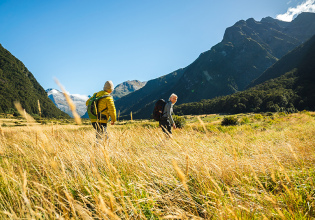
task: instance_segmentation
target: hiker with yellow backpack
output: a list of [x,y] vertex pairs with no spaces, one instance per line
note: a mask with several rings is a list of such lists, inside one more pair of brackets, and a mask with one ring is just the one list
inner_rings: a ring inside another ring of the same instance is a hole
[[113,91],[114,87],[112,81],[106,81],[103,90],[93,94],[93,96],[86,101],[87,110],[88,114],[93,126],[96,131],[96,136],[97,140],[103,139],[101,138],[104,134],[107,140],[108,137],[107,130],[107,124],[110,118],[111,118],[111,125],[115,125],[114,124],[116,120],[116,109],[114,104],[113,97],[109,94]]

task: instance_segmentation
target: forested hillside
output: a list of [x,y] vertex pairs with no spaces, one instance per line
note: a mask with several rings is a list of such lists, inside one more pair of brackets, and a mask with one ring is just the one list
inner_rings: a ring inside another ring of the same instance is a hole
[[285,56],[260,76],[259,81],[263,81],[263,79],[270,79],[266,81],[242,92],[235,93],[235,94],[202,101],[184,104],[175,107],[175,112],[178,114],[198,114],[221,113],[261,112],[273,111],[284,111],[293,112],[299,110],[315,110],[315,35],[310,40],[300,46]]
[[0,113],[13,113],[15,110],[14,101],[19,101],[24,109],[29,113],[34,115],[35,114],[39,115],[38,102],[39,99],[41,110],[41,117],[68,118],[70,117],[67,114],[58,109],[48,97],[46,92],[36,80],[32,74],[24,65],[22,62],[15,57],[7,50],[0,45]]

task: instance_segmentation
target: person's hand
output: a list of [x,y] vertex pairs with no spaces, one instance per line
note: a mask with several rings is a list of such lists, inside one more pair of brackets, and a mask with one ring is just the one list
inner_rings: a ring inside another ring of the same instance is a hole
[[176,126],[174,122],[173,127],[175,130],[176,128]]
[[111,121],[111,125],[114,125],[115,122]]

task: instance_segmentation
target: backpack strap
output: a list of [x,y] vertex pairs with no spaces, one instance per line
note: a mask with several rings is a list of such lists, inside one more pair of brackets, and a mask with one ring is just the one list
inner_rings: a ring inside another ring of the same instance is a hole
[[[100,97],[97,99],[97,104],[99,100],[103,98],[110,97],[111,97],[110,93],[109,95],[104,95]],[[98,115],[98,118],[100,118],[102,112],[103,112],[109,108],[107,107],[96,114]]]

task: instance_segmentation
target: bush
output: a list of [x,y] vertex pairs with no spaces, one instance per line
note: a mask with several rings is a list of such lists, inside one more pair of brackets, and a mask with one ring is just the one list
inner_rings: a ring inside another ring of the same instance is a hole
[[221,123],[221,125],[226,126],[233,125],[237,125],[238,123],[237,117],[236,119],[234,116],[227,116],[229,117],[224,117]]
[[263,119],[263,116],[260,114],[255,114],[254,117],[255,120],[259,120]]
[[18,111],[14,111],[13,116],[16,117],[21,116],[21,115]]
[[245,124],[250,123],[250,121],[249,117],[245,116],[243,117],[242,117],[240,122],[241,124]]
[[174,114],[173,119],[177,128],[182,128],[186,125],[186,121],[184,117],[182,116],[175,115]]
[[286,116],[286,113],[284,112],[279,112],[278,115],[281,116]]
[[309,111],[305,110],[304,110],[299,113],[301,114],[305,114],[309,116],[311,115]]
[[268,116],[273,116],[273,113],[271,112],[267,112],[263,115]]

